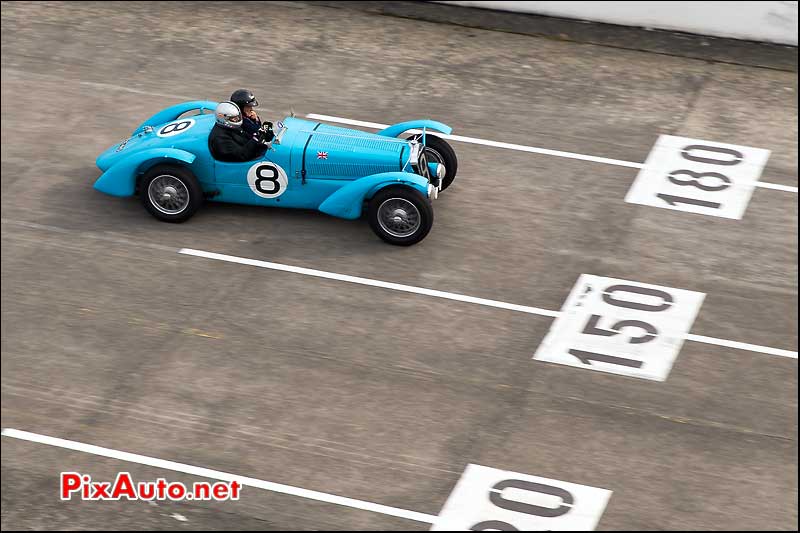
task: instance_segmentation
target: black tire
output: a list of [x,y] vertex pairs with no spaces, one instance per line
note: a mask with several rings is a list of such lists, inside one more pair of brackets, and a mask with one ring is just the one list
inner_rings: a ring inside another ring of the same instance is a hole
[[[443,139],[434,135],[426,134],[426,152],[429,162],[439,162],[445,165],[446,171],[445,175],[442,181],[442,190],[447,189],[452,183],[456,176],[458,165],[457,157],[452,147]],[[421,135],[418,134],[411,137],[411,139],[421,140]]]
[[[178,223],[186,221],[193,216],[203,203],[204,197],[202,189],[198,181],[191,171],[184,167],[173,165],[157,165],[146,172],[139,183],[139,196],[146,210],[157,219],[165,222]],[[164,184],[173,191],[175,202],[166,201],[166,206],[155,201],[153,197]],[[176,205],[171,210],[167,205]]]
[[[371,228],[381,239],[390,244],[402,246],[409,246],[417,243],[424,239],[429,232],[433,224],[433,210],[430,200],[417,190],[406,186],[392,186],[379,190],[369,202],[368,217]],[[406,226],[406,231],[412,231],[409,235],[392,225],[398,223],[393,219],[389,219],[387,211],[394,206],[397,212],[405,213],[405,216],[397,215],[403,221],[398,224]],[[416,209],[415,213],[410,210],[412,204]],[[415,215],[419,223],[413,222]]]

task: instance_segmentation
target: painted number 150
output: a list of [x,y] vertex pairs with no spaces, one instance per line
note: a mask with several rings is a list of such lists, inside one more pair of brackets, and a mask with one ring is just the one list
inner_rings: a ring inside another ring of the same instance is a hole
[[[613,306],[649,312],[661,312],[670,308],[674,300],[670,294],[662,290],[628,285],[613,285],[604,290],[602,297],[604,302]],[[650,342],[656,339],[659,333],[658,329],[651,324],[640,320],[622,320],[615,323],[607,329],[598,326],[602,319],[601,315],[593,314],[589,318],[581,333],[591,335],[611,337],[621,334],[623,328],[634,328],[640,330],[642,334],[634,336],[632,334],[628,340],[628,344],[641,344]],[[635,368],[641,368],[642,361],[569,348],[568,353],[576,357],[584,364],[591,365],[592,361],[602,362]],[[662,302],[657,305],[635,302],[617,298],[617,293],[627,293],[659,298]]]

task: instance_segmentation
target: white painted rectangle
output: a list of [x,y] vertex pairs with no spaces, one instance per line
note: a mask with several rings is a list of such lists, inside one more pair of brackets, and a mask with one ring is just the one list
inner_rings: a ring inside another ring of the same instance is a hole
[[667,135],[662,135],[656,143],[626,196],[626,202],[732,219],[741,219],[771,151],[763,149]]
[[561,315],[556,319],[534,355],[533,359],[645,379],[665,381],[705,297],[703,293],[625,280],[582,274],[563,306]]
[[451,493],[438,517],[431,527],[431,531],[482,531],[491,530],[514,531],[585,531],[594,529],[603,513],[612,492],[608,490],[476,465],[469,464]]

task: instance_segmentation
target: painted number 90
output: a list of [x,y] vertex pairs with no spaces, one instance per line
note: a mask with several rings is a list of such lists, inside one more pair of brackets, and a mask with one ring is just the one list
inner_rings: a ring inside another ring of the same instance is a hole
[[471,464],[466,469],[432,526],[431,531],[536,531],[549,530],[572,531],[586,531],[594,529],[611,494],[609,490]]

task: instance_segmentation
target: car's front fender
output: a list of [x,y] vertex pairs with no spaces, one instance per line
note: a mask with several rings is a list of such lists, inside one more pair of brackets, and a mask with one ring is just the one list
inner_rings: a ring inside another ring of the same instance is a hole
[[413,129],[420,129],[424,128],[440,132],[448,135],[452,132],[452,128],[440,122],[426,119],[414,120],[396,124],[375,133],[378,135],[389,137],[397,137],[406,131]]
[[183,150],[172,148],[148,149],[134,153],[122,159],[105,171],[95,182],[94,188],[109,195],[118,196],[131,196],[135,193],[136,179],[139,172],[156,164],[167,162],[176,162],[190,165],[195,159],[195,155]]
[[419,190],[423,195],[428,196],[428,180],[418,175],[407,172],[387,172],[364,177],[352,182],[338,190],[327,198],[318,208],[321,212],[334,216],[346,219],[357,219],[361,214],[364,200],[371,197],[382,188],[393,185],[404,185]]

